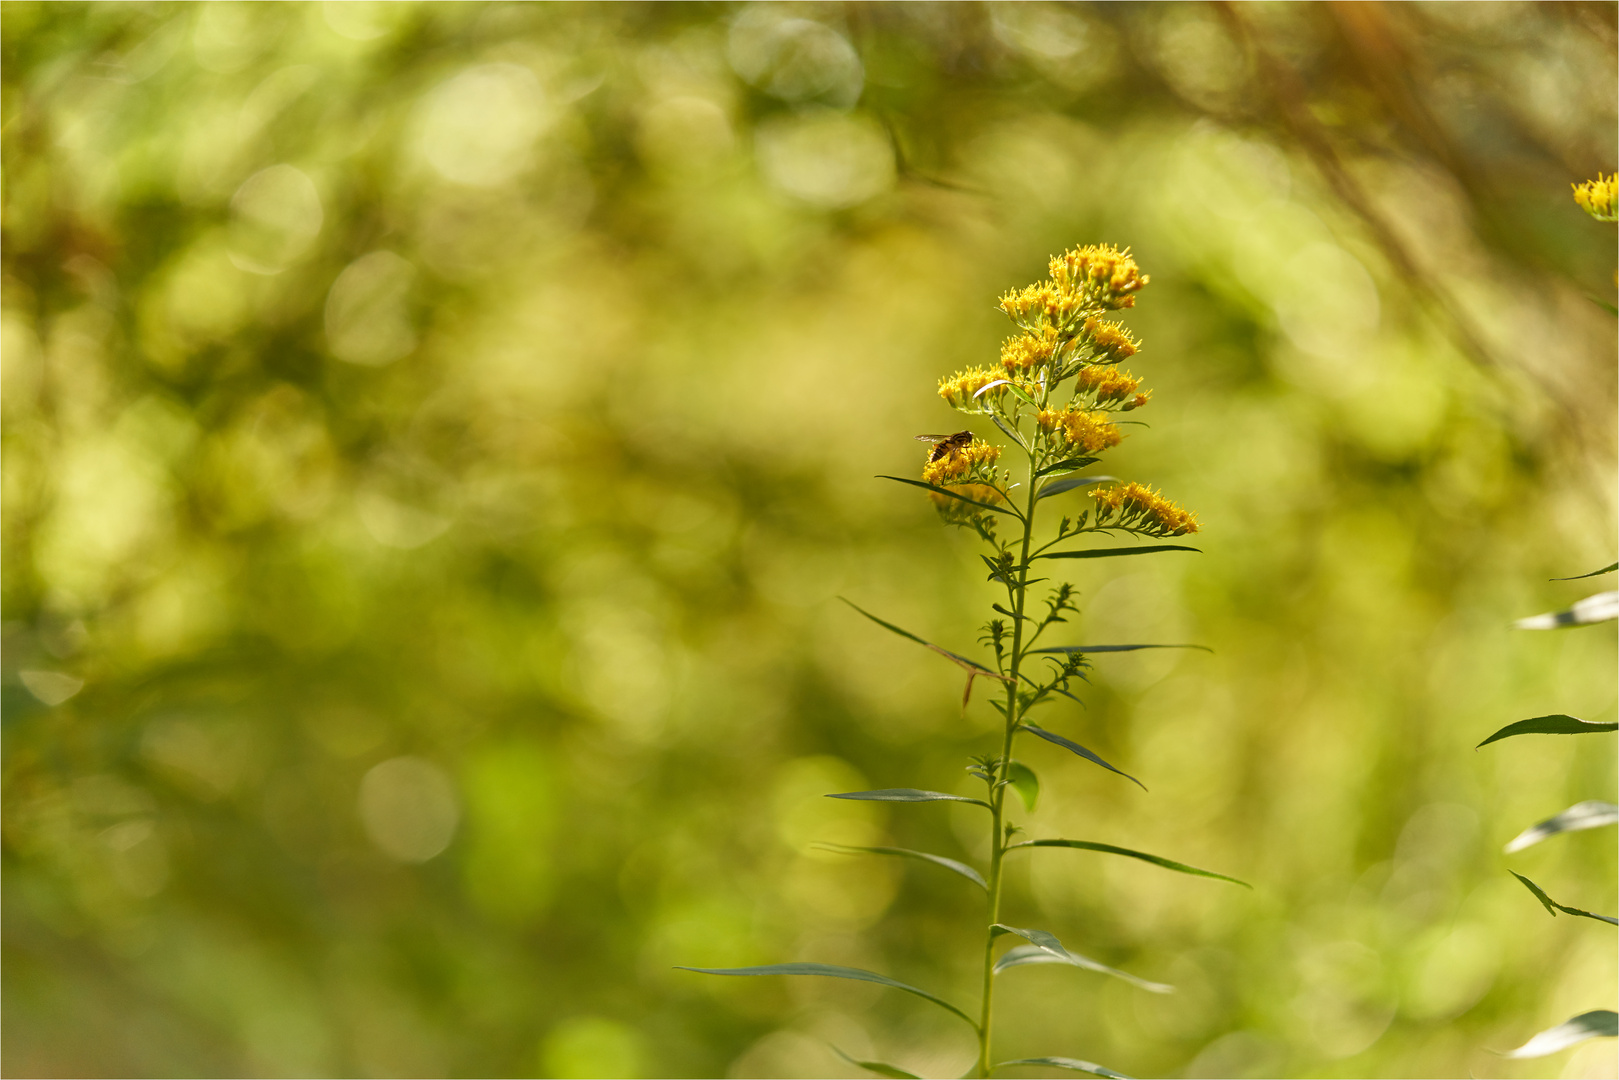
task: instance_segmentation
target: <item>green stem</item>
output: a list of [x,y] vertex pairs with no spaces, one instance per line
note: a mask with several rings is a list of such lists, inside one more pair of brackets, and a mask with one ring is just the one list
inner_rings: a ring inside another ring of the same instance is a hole
[[1022,641],[1028,577],[1028,567],[1036,502],[1034,475],[1037,468],[1035,450],[1029,450],[1028,504],[1022,519],[1024,528],[1021,546],[1020,568],[1015,586],[1013,632],[1002,749],[990,797],[992,816],[992,849],[989,880],[989,918],[985,937],[981,1015],[979,1025],[979,1057],[975,1073],[981,1077],[988,1077],[991,1069],[990,1057],[993,1015],[994,968],[994,925],[998,924],[1002,886],[1002,864],[1006,846],[1003,813],[1013,742],[1019,720],[1018,680],[1024,646]]

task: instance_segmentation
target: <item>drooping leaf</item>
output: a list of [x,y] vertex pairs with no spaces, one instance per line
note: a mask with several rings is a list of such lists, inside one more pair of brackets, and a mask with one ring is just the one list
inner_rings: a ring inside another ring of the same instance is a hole
[[1071,471],[1086,467],[1097,462],[1102,459],[1092,456],[1084,456],[1062,460],[1049,464],[1039,469],[1036,474],[1036,478],[1040,478],[1060,472]]
[[857,1067],[894,1080],[921,1080],[918,1074],[912,1073],[898,1067],[882,1062],[861,1060],[853,1058],[834,1045],[828,1044],[833,1051],[841,1058],[847,1062]]
[[1576,916],[1589,918],[1619,926],[1619,919],[1594,913],[1564,905],[1553,900],[1544,891],[1528,878],[1509,870],[1542,904],[1554,918],[1558,912]]
[[1552,714],[1519,721],[1505,726],[1480,743],[1476,749],[1505,738],[1526,734],[1576,734],[1619,731],[1619,722],[1608,723],[1588,722],[1563,714]]
[[1619,591],[1610,591],[1589,596],[1575,603],[1566,611],[1542,614],[1518,620],[1513,624],[1520,629],[1553,629],[1584,625],[1619,619]]
[[990,926],[996,936],[1007,934],[1021,937],[1037,948],[1058,959],[1066,960],[1070,955],[1055,935],[1042,930],[1013,927],[1002,923],[997,923]]
[[968,879],[987,891],[987,883],[977,870],[962,862],[933,854],[902,848],[854,846],[829,843],[818,843],[812,846],[822,849],[847,854],[875,854],[907,857],[935,864],[950,870]]
[[1201,549],[1184,545],[1166,544],[1164,545],[1149,545],[1097,548],[1073,551],[1045,553],[1033,556],[1030,561],[1037,559],[1087,559],[1116,557],[1170,551],[1181,551],[1201,553]]
[[1041,1057],[1010,1060],[998,1063],[993,1067],[997,1069],[1014,1065],[1029,1065],[1050,1067],[1091,1074],[1113,1080],[1131,1080],[1127,1076],[1094,1063],[1065,1057]]
[[1585,574],[1569,577],[1548,579],[1552,581],[1565,581],[1580,580],[1592,577],[1599,576],[1619,570],[1619,561],[1605,567]]
[[1035,944],[1013,947],[994,964],[992,971],[997,974],[1006,969],[1033,964],[1066,964],[1118,978],[1147,991],[1162,994],[1173,993],[1175,988],[1167,984],[1149,981],[1067,950],[1066,957],[1059,957]]
[[870,982],[907,992],[936,1004],[961,1018],[977,1031],[978,1023],[960,1009],[934,994],[883,975],[861,969],[816,963],[796,962],[790,963],[739,968],[711,969],[677,966],[679,970],[726,976],[800,975],[832,977]]
[[1029,650],[1031,654],[1060,654],[1126,652],[1148,649],[1175,648],[1196,649],[1212,653],[1213,650],[1205,646],[1193,644],[1120,644],[1116,645],[1085,645],[1049,647]]
[[1018,794],[1026,809],[1032,812],[1035,808],[1039,796],[1040,784],[1038,777],[1030,767],[1016,760],[1007,763],[1007,780],[1010,787]]
[[855,800],[895,802],[917,802],[950,801],[969,803],[989,808],[991,804],[979,799],[925,790],[905,788],[879,789],[867,791],[829,794],[824,797]]
[[1547,1056],[1592,1038],[1600,1037],[1619,1038],[1619,1013],[1609,1010],[1594,1010],[1576,1016],[1561,1024],[1537,1034],[1521,1047],[1502,1055],[1509,1058],[1525,1059]]
[[1514,853],[1560,833],[1589,829],[1619,823],[1619,806],[1601,801],[1591,800],[1576,804],[1563,812],[1527,829],[1505,846],[1505,853]]
[[1010,678],[992,670],[974,661],[944,649],[872,614],[845,598],[839,597],[849,606],[872,621],[894,633],[924,646],[948,659],[971,672],[1000,680],[1004,682],[1011,682]]
[[1144,791],[1149,790],[1139,780],[1114,766],[1080,744],[1025,721],[1020,723],[1020,727],[1039,737],[1062,747],[1110,771],[1122,776],[1141,787]]
[[915,486],[965,502],[978,507],[1011,516],[1020,516],[1014,510],[1004,507],[979,501],[958,493],[947,488],[921,481],[882,474],[878,474],[877,478],[887,479]]
[[1116,477],[1098,475],[1082,477],[1071,477],[1053,481],[1045,485],[1035,496],[1037,501],[1081,487],[1097,483],[1118,481]]
[[1038,847],[1069,848],[1095,851],[1119,855],[1145,861],[1173,871],[1227,881],[1251,889],[1251,885],[1233,877],[1201,869],[1136,850],[1101,843],[1062,839],[1047,839],[1021,842],[1009,846],[1007,850]]

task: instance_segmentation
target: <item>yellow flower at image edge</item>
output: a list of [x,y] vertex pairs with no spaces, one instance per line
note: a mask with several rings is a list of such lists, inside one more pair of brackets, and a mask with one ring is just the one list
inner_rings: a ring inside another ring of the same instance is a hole
[[981,441],[975,441],[963,448],[950,450],[936,460],[929,461],[923,468],[922,480],[942,487],[967,477],[976,471],[992,466],[1001,456],[1001,447]]
[[1619,173],[1604,178],[1600,172],[1596,179],[1573,186],[1575,200],[1589,215],[1598,220],[1611,222],[1619,219]]
[[1183,535],[1198,532],[1199,524],[1194,514],[1181,508],[1152,489],[1134,482],[1092,490],[1089,494],[1096,504],[1099,524],[1117,517],[1122,525],[1135,521],[1152,526],[1153,530],[1166,535]]

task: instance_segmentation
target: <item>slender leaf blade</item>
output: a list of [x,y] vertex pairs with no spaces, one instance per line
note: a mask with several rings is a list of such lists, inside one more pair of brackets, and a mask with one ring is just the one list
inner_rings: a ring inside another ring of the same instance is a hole
[[973,499],[944,487],[912,479],[892,476],[884,474],[878,474],[877,478],[887,479],[918,487],[962,501],[978,507],[1011,516],[1018,516],[1014,510]]
[[1185,545],[1165,544],[1110,547],[1038,554],[1031,558],[1031,562],[1037,559],[1088,559],[1117,557],[1171,551],[1180,551],[1201,553],[1201,549]]
[[1573,604],[1570,609],[1561,612],[1547,613],[1518,620],[1514,624],[1516,628],[1537,630],[1565,628],[1619,619],[1619,591],[1610,591],[1589,596]]
[[960,1017],[976,1030],[978,1024],[963,1011],[947,1001],[929,992],[880,974],[862,969],[815,963],[796,962],[790,963],[737,968],[713,969],[677,966],[679,970],[726,976],[799,975],[831,977],[870,982],[907,992],[936,1004]]
[[1040,1057],[1010,1060],[998,1063],[993,1067],[997,1069],[1015,1065],[1027,1065],[1042,1066],[1080,1072],[1115,1080],[1131,1080],[1127,1076],[1095,1063],[1064,1057]]
[[1619,561],[1605,567],[1585,574],[1568,577],[1548,579],[1552,581],[1567,581],[1580,580],[1603,575],[1614,572],[1619,569]]
[[1023,448],[1027,450],[1028,444],[1018,431],[1003,421],[1000,416],[992,412],[990,416],[993,423],[1005,434]]
[[1036,964],[1063,964],[1073,966],[1118,978],[1149,992],[1163,994],[1176,992],[1172,985],[1149,981],[1068,950],[1065,957],[1058,957],[1037,945],[1031,944],[1016,947],[1001,956],[992,969],[995,974],[1014,967]]
[[1007,782],[1018,795],[1028,811],[1032,812],[1036,806],[1040,790],[1039,778],[1029,766],[1015,760],[1008,763],[1007,770]]
[[1099,457],[1089,456],[1083,456],[1059,461],[1046,465],[1037,471],[1036,478],[1040,478],[1060,472],[1071,471],[1086,467],[1101,460]]
[[1619,722],[1602,723],[1585,721],[1563,714],[1552,714],[1523,720],[1504,726],[1476,746],[1475,750],[1505,738],[1526,734],[1577,734],[1619,731]]
[[1594,1010],[1576,1016],[1554,1027],[1538,1033],[1522,1046],[1503,1055],[1504,1057],[1522,1059],[1543,1057],[1555,1053],[1592,1038],[1603,1037],[1611,1038],[1619,1037],[1619,1013],[1609,1010]]
[[1085,645],[1048,647],[1029,650],[1031,654],[1060,654],[1128,652],[1148,649],[1173,648],[1195,649],[1212,653],[1213,650],[1205,646],[1193,644],[1116,644],[1112,645]]
[[1562,904],[1552,899],[1536,884],[1524,876],[1509,870],[1542,904],[1554,918],[1558,912],[1580,917],[1584,917],[1618,926],[1619,919],[1594,913]]
[[1102,843],[1062,839],[1031,840],[1012,845],[1008,849],[1040,847],[1068,848],[1094,851],[1119,855],[1145,861],[1169,870],[1226,881],[1251,889],[1251,885],[1233,877],[1205,870],[1139,851]]
[[1583,830],[1619,823],[1619,806],[1602,801],[1588,800],[1574,805],[1561,813],[1537,824],[1524,831],[1505,846],[1504,853],[1514,853],[1560,833]]
[[1041,738],[1064,748],[1127,779],[1141,787],[1144,791],[1148,790],[1141,781],[1116,767],[1081,745],[1060,735],[1024,721],[1018,726]]
[[857,1067],[894,1080],[923,1080],[918,1075],[893,1065],[882,1062],[855,1059],[834,1045],[828,1044],[833,1051],[845,1061]]
[[959,655],[943,648],[872,614],[845,598],[839,597],[845,603],[858,612],[872,621],[896,634],[923,646],[974,672],[1004,681],[1009,681],[1006,677],[968,658]]
[[824,797],[855,800],[893,802],[920,802],[949,801],[969,803],[990,809],[990,803],[974,798],[918,789],[902,788],[892,788],[855,792],[829,794]]
[[1035,496],[1037,501],[1081,487],[1104,482],[1116,482],[1119,478],[1108,476],[1097,475],[1082,477],[1070,477],[1053,481],[1045,485]]
[[948,869],[966,878],[987,891],[987,882],[976,869],[962,862],[933,854],[904,848],[855,846],[830,843],[818,843],[812,846],[825,850],[847,854],[874,854],[906,857],[931,863]]

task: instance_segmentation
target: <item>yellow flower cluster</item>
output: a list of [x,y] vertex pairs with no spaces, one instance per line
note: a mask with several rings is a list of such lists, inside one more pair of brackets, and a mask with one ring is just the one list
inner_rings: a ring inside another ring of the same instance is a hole
[[1094,412],[1075,409],[1070,406],[1062,409],[1043,409],[1038,416],[1038,424],[1043,432],[1059,431],[1067,444],[1089,454],[1118,445],[1124,437],[1105,412]]
[[[1006,373],[980,367],[972,367],[940,380],[938,388],[939,395],[952,407],[958,409],[971,409],[975,406],[974,395],[990,383],[1006,378]],[[989,393],[997,396],[1004,393],[1004,387],[999,387]]]
[[1177,506],[1150,488],[1133,483],[1094,489],[1088,494],[1096,502],[1098,526],[1111,524],[1145,534],[1165,536],[1190,534],[1198,531],[1199,525],[1195,515]]
[[1099,350],[1107,356],[1107,362],[1118,362],[1131,356],[1139,351],[1139,344],[1122,324],[1093,316],[1087,320],[1084,326],[1085,333]]
[[[1081,369],[1075,377],[1075,394],[1090,394],[1098,403],[1110,401],[1123,401],[1135,394],[1141,381],[1129,373],[1105,366],[1093,366]],[[1140,394],[1139,401],[1129,407],[1138,407],[1145,402],[1148,395]]]
[[1051,324],[1066,325],[1079,313],[1093,305],[1084,294],[1064,291],[1048,282],[1009,292],[1000,298],[998,304],[1001,310],[1021,325],[1029,323],[1032,317],[1042,317]]
[[1619,173],[1604,178],[1599,171],[1597,178],[1574,186],[1574,199],[1589,215],[1598,220],[1611,222],[1619,219]]
[[1127,249],[1122,251],[1111,245],[1086,245],[1050,259],[1050,275],[1057,288],[1065,293],[1082,292],[1089,294],[1108,309],[1117,309],[1135,306],[1134,293],[1151,281],[1149,276],[1141,274],[1139,267]]
[[1048,361],[1059,345],[1059,334],[1055,327],[1045,326],[1036,331],[1027,332],[1006,341],[1001,348],[1000,361],[1007,372],[1026,371]]
[[964,448],[950,450],[936,460],[931,460],[923,467],[922,478],[925,482],[942,486],[975,474],[982,475],[982,470],[992,467],[999,458],[1002,452],[999,446],[976,439]]

